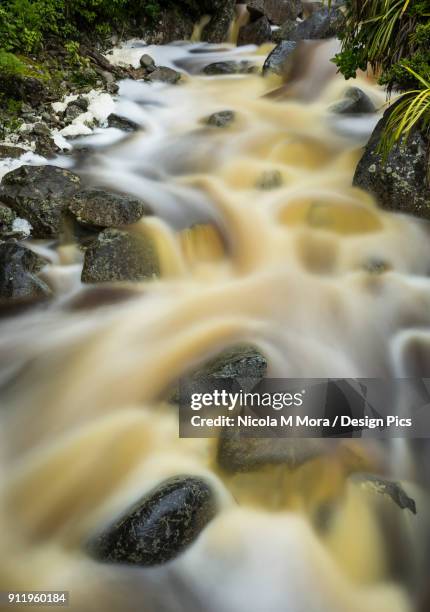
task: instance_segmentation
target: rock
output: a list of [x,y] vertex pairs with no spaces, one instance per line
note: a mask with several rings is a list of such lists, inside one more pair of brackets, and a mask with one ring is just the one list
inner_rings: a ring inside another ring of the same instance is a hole
[[80,187],[80,180],[78,176],[67,170],[53,166],[31,166],[25,165],[4,175],[0,188],[0,201],[11,208],[21,217],[29,221],[33,228],[33,237],[38,238],[49,238],[58,236],[61,226],[63,213],[67,208],[72,197]]
[[254,9],[260,12],[261,14],[266,16],[272,24],[280,26],[288,20],[295,20],[301,12],[302,8],[300,0],[248,0],[247,5],[248,9]]
[[5,299],[10,299],[34,297],[46,297],[50,295],[51,291],[47,285],[37,276],[37,272],[45,265],[46,261],[32,251],[14,242],[0,242],[0,298]]
[[131,120],[121,116],[115,113],[111,113],[107,118],[108,126],[116,128],[126,132],[131,132],[140,129],[140,125]]
[[226,111],[221,111],[213,114],[208,117],[206,121],[207,125],[219,128],[223,128],[229,126],[233,122],[235,118],[235,114],[233,111],[225,110]]
[[222,43],[227,40],[231,24],[234,18],[235,4],[236,4],[235,0],[204,0],[200,4],[202,13],[201,14],[201,18],[205,15],[210,15],[211,19],[208,25],[203,29],[202,36],[202,40],[212,43]]
[[10,97],[30,103],[32,106],[36,106],[46,99],[49,96],[46,88],[42,81],[34,77],[27,77],[18,75],[8,76],[4,74],[0,74],[0,91]]
[[238,345],[230,349],[224,351],[215,358],[207,362],[204,366],[193,373],[192,378],[199,379],[210,377],[215,378],[250,378],[254,380],[261,380],[266,376],[268,363],[266,359],[255,347],[248,345]]
[[66,123],[70,123],[74,120],[80,115],[84,112],[81,107],[72,102],[67,107],[64,113],[64,119]]
[[301,438],[256,438],[242,437],[239,429],[227,428],[222,433],[219,440],[217,455],[217,461],[221,468],[230,473],[254,471],[268,465],[276,465],[283,464],[291,468],[296,468],[308,461],[324,454],[327,449],[326,441],[321,439]]
[[88,109],[89,105],[89,101],[84,96],[80,96],[75,100],[73,101],[73,105],[76,106],[81,109],[82,112],[86,112]]
[[6,144],[0,144],[0,159],[8,158],[17,159],[27,152],[26,150],[20,147],[12,145]]
[[149,208],[142,201],[130,196],[113,193],[100,188],[89,188],[78,192],[74,195],[70,204],[69,209],[76,218],[78,222],[91,227],[102,227],[104,228],[117,226],[128,225],[135,223],[145,215],[150,214]]
[[56,144],[53,138],[49,136],[45,136],[43,137],[37,137],[35,145],[35,152],[40,155],[47,158],[47,159],[51,159],[55,157],[55,155],[61,151],[59,147]]
[[118,93],[119,91],[119,87],[117,83],[108,83],[106,87],[107,92],[113,95]]
[[141,67],[148,71],[152,71],[156,68],[154,60],[150,55],[146,54],[142,55],[139,61]]
[[267,57],[263,67],[263,76],[272,73],[276,74],[280,76],[285,76],[287,72],[286,64],[298,45],[296,41],[289,41],[285,40],[280,42]]
[[341,11],[336,8],[321,7],[315,10],[308,18],[297,24],[295,31],[291,33],[292,39],[295,40],[322,39],[336,37],[341,30],[344,23],[344,17]]
[[153,72],[146,77],[146,79],[153,82],[156,81],[160,81],[171,84],[176,84],[180,81],[181,77],[181,73],[168,67],[161,66],[156,68]]
[[360,187],[374,195],[382,207],[393,211],[412,214],[430,220],[430,185],[428,170],[430,164],[429,145],[429,139],[424,130],[419,127],[413,128],[406,142],[396,143],[385,160],[378,152],[378,147],[380,143],[383,130],[393,110],[393,105],[386,112],[377,125],[367,145],[363,156],[358,164],[353,181],[354,186]]
[[165,482],[145,496],[90,542],[89,549],[93,556],[100,561],[146,566],[152,566],[162,564],[176,557],[192,543],[216,514],[216,504],[210,487],[197,477],[185,476],[171,479]]
[[46,124],[41,122],[36,122],[38,123],[35,123],[32,129],[32,133],[36,136],[40,136],[44,137],[46,136],[50,136],[50,130]]
[[356,474],[352,476],[353,481],[357,483],[366,490],[390,497],[399,508],[408,510],[413,514],[417,514],[416,504],[414,500],[407,495],[400,483],[387,480],[371,474]]
[[202,71],[207,75],[212,76],[221,75],[240,74],[244,74],[252,72],[255,70],[255,66],[251,63],[247,61],[241,61],[239,62],[230,60],[230,61],[215,62],[206,66]]
[[89,283],[124,281],[141,281],[159,275],[159,262],[155,245],[151,237],[147,235],[134,235],[127,232],[115,229],[106,229],[98,235],[97,239],[86,249],[82,277],[82,282]]
[[237,42],[238,46],[251,44],[260,45],[266,42],[270,42],[272,38],[272,30],[269,21],[266,16],[263,16],[258,19],[240,28]]
[[269,190],[278,188],[283,185],[282,173],[278,170],[268,170],[263,173],[256,183],[256,188],[263,190]]
[[0,236],[3,237],[11,234],[13,228],[13,224],[16,218],[15,212],[8,207],[4,205],[0,204]]
[[329,110],[333,113],[340,114],[364,114],[375,113],[376,109],[370,98],[360,89],[356,87],[349,87],[345,93],[344,99],[332,105]]

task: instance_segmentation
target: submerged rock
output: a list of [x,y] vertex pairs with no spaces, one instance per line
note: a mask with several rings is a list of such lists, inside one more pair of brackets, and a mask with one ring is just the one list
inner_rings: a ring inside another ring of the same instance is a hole
[[221,111],[213,114],[208,117],[206,121],[207,125],[219,128],[227,127],[229,125],[234,121],[235,117],[235,112],[227,110],[225,111]]
[[36,298],[43,298],[48,297],[51,293],[50,288],[36,275],[47,262],[34,252],[14,242],[0,242],[0,298],[5,299]]
[[193,373],[192,377],[198,379],[210,377],[215,378],[250,378],[254,380],[261,380],[266,376],[268,364],[266,358],[255,347],[248,345],[237,345],[220,353],[218,356],[210,360],[199,369]]
[[263,16],[240,28],[237,42],[238,46],[246,45],[250,44],[261,45],[266,42],[270,42],[272,38],[272,32],[270,23],[266,16]]
[[273,50],[266,59],[266,60],[263,66],[263,75],[273,73],[283,77],[286,73],[286,63],[296,49],[297,45],[297,41],[281,41]]
[[123,195],[109,192],[101,188],[89,188],[79,191],[73,198],[68,208],[76,218],[78,222],[87,226],[108,228],[116,226],[129,225],[137,222],[144,216],[151,213],[146,204],[136,198],[127,195]]
[[333,113],[340,114],[366,114],[375,113],[376,109],[373,103],[367,94],[366,94],[360,89],[356,87],[349,87],[344,94],[344,99],[332,105],[329,110]]
[[181,79],[181,73],[173,69],[168,67],[162,66],[158,67],[145,78],[150,81],[159,81],[171,84],[177,84]]
[[63,212],[67,209],[72,197],[78,190],[80,186],[80,180],[78,176],[67,170],[53,166],[31,166],[25,165],[4,175],[0,188],[0,201],[12,209],[21,217],[29,221],[33,228],[33,237],[38,238],[48,238],[58,236],[61,228]]
[[108,126],[116,128],[126,132],[131,132],[140,129],[140,125],[131,120],[121,116],[115,113],[111,113],[107,118]]
[[283,185],[283,180],[281,172],[278,170],[266,170],[256,182],[256,188],[263,190],[270,190],[278,188]]
[[374,131],[367,145],[363,156],[358,164],[354,177],[353,184],[364,189],[374,195],[383,208],[393,211],[412,214],[430,220],[430,182],[428,169],[430,164],[429,139],[425,132],[419,127],[413,128],[407,140],[394,145],[385,160],[379,153],[378,149],[384,129],[394,107],[390,107],[379,122]]
[[283,464],[291,468],[296,468],[308,461],[324,454],[328,448],[324,440],[307,438],[253,438],[243,437],[239,429],[227,428],[222,432],[219,441],[217,455],[217,461],[221,468],[228,472],[247,472],[257,470],[266,466]]
[[228,61],[215,62],[206,66],[203,71],[206,75],[213,76],[221,75],[244,74],[251,72],[255,70],[255,66],[247,61],[239,61],[230,60]]
[[118,229],[107,229],[99,234],[96,240],[92,242],[85,252],[84,264],[82,274],[82,282],[89,283],[124,281],[139,281],[152,278],[159,275],[159,262],[155,245],[151,237],[145,234],[135,235]]
[[370,474],[357,474],[352,477],[353,481],[357,483],[366,490],[370,492],[375,492],[382,495],[390,497],[395,504],[402,510],[409,510],[412,514],[416,514],[417,510],[415,501],[407,495],[401,484],[397,482],[387,480],[383,478]]
[[213,494],[209,486],[199,478],[187,476],[174,478],[165,482],[140,500],[100,534],[90,542],[89,549],[94,557],[105,562],[130,564],[142,566],[152,566],[166,563],[180,554],[195,540],[216,514],[216,506]]

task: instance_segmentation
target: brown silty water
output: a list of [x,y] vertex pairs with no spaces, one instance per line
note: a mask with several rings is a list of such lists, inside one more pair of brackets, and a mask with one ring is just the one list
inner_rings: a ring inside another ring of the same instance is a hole
[[[52,305],[1,322],[0,357],[2,363],[1,532],[0,589],[66,589],[72,593],[72,610],[166,610],[326,612],[413,611],[424,580],[429,529],[427,484],[417,478],[416,447],[401,441],[371,445],[347,440],[294,470],[279,464],[245,474],[227,475],[216,463],[217,439],[179,439],[177,409],[165,400],[177,380],[227,348],[248,342],[267,356],[270,377],[399,377],[411,374],[416,352],[428,347],[430,315],[430,250],[427,225],[415,219],[381,210],[368,194],[351,186],[354,169],[377,118],[340,119],[329,113],[329,106],[342,97],[346,83],[329,67],[334,44],[320,44],[297,58],[304,73],[285,89],[280,79],[253,74],[225,77],[203,77],[199,68],[216,59],[249,59],[260,66],[270,48],[218,48],[197,43],[148,50],[185,73],[180,87],[123,81],[118,102],[123,113],[142,125],[142,130],[121,140],[108,129],[84,140],[93,149],[76,169],[88,180],[134,194],[148,202],[155,214],[129,229],[150,233],[158,244],[161,278],[124,286],[123,299],[105,302],[106,293],[79,284],[83,253],[74,245],[34,244],[48,252],[53,262],[44,269],[44,278],[56,292]],[[169,564],[149,569],[101,564],[86,554],[85,541],[158,483],[179,473],[201,477],[211,485],[218,499],[218,513],[191,546]],[[398,478],[417,504],[417,515],[395,506],[390,498],[369,492],[347,476],[363,467]],[[211,112],[234,110],[235,121],[225,129],[209,128],[203,121]],[[370,76],[362,75],[357,83],[381,109],[386,97]],[[135,61],[143,51],[136,44],[115,51],[113,61]],[[328,526],[321,528],[316,518],[327,505],[334,507]]]

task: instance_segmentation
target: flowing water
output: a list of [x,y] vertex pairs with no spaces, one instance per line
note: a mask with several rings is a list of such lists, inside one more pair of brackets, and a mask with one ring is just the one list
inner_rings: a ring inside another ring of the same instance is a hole
[[[381,211],[368,194],[351,187],[355,165],[379,116],[344,118],[330,114],[328,108],[343,95],[345,84],[328,62],[334,45],[318,45],[301,58],[302,76],[286,89],[277,77],[263,78],[257,74],[211,77],[201,75],[202,66],[222,59],[248,59],[260,67],[270,48],[214,46],[197,43],[145,48],[137,40],[112,53],[112,61],[135,63],[147,51],[160,64],[183,70],[183,83],[177,86],[123,80],[115,110],[142,126],[132,135],[108,127],[74,142],[90,149],[76,157],[75,170],[89,181],[140,196],[155,212],[131,229],[151,233],[159,249],[161,278],[99,294],[79,283],[83,254],[74,244],[33,244],[51,259],[43,274],[57,295],[51,305],[1,321],[0,357],[2,365],[1,534],[0,589],[68,589],[75,610],[128,610],[312,612],[412,611],[421,588],[429,527],[426,483],[418,478],[414,448],[396,440],[383,447],[344,442],[341,447],[358,454],[366,465],[402,480],[419,507],[417,516],[372,498],[346,478],[350,468],[339,450],[292,471],[277,465],[251,474],[225,475],[215,463],[216,440],[178,438],[177,410],[164,400],[175,381],[221,351],[239,343],[253,343],[267,358],[271,377],[385,377],[420,376],[429,340],[430,308],[430,244],[427,225],[413,218]],[[180,474],[201,475],[216,491],[220,512],[189,548],[172,563],[149,570],[99,564],[87,556],[84,544],[91,534],[164,479]],[[319,530],[312,517],[327,500],[337,502],[329,529]],[[223,129],[212,128],[203,121],[212,112],[234,110],[235,122]],[[386,95],[364,74],[357,83],[381,109]]]

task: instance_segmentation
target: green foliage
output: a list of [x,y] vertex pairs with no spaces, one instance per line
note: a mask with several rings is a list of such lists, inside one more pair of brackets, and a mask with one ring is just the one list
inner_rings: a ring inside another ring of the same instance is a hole
[[369,64],[379,77],[379,82],[387,87],[389,93],[393,90],[406,92],[403,98],[397,103],[392,112],[381,143],[381,151],[386,155],[391,147],[400,139],[407,137],[413,127],[419,124],[429,128],[430,120],[430,0],[346,0],[346,26],[341,34],[342,50],[333,60],[347,79],[354,78],[358,69],[365,70]]
[[23,74],[25,71],[25,66],[22,61],[13,54],[0,49],[0,73],[7,77],[11,77],[17,75]]
[[87,32],[97,32],[106,36],[115,28],[119,28],[134,18],[144,17],[154,19],[158,16],[160,9],[159,0],[1,0],[0,13],[0,41],[1,47],[8,51],[30,53],[39,51],[48,39],[54,37],[64,41],[71,40],[77,40]]

